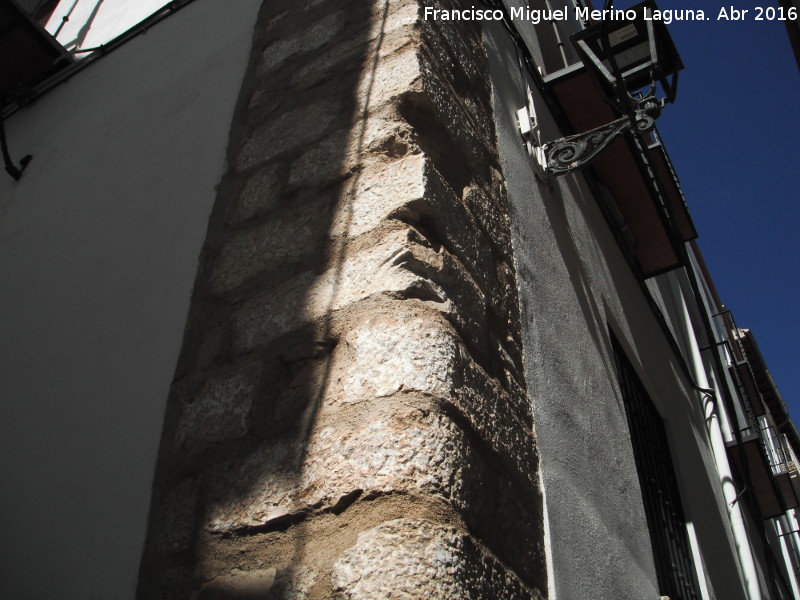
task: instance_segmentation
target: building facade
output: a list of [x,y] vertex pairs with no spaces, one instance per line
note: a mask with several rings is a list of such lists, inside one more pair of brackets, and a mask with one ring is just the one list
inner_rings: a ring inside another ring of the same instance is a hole
[[454,0],[163,1],[85,0],[23,5],[3,0],[6,31],[22,32],[56,57],[28,62],[22,75],[3,60],[3,124],[9,176],[0,182],[0,272],[2,276],[2,507],[10,522],[3,540],[9,598],[124,598],[625,598],[798,599],[798,436],[750,331],[739,328],[716,294],[668,156],[656,132],[621,134],[589,165],[557,177],[538,160],[545,144],[625,117],[597,84],[569,38],[592,26],[583,2],[491,2],[474,6]]

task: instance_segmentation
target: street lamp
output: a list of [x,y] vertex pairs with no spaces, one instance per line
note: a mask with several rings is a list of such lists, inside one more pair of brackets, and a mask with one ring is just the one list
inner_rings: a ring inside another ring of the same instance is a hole
[[[643,133],[652,130],[664,104],[674,102],[677,86],[677,73],[683,66],[664,22],[657,19],[660,14],[653,0],[646,0],[629,9],[606,11],[603,20],[573,35],[571,39],[586,69],[598,87],[623,117],[609,123],[585,132],[546,143],[536,149],[538,158],[547,173],[561,175],[586,165],[608,146],[616,137],[629,130]],[[658,98],[659,84],[664,96]]]

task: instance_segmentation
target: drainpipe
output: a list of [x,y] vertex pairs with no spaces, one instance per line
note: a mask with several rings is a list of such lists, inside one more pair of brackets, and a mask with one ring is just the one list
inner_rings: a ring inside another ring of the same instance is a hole
[[[715,404],[710,394],[704,394],[702,402],[711,448],[727,507],[740,564],[745,582],[745,587],[748,600],[763,600],[755,561],[750,544],[744,518],[739,504],[733,476],[728,459],[720,422],[720,416],[724,411],[724,406]],[[683,294],[681,290],[674,290],[670,287],[673,298],[679,310],[679,317],[682,321],[688,345],[688,361],[696,382],[701,388],[711,388],[694,331],[690,312]],[[703,312],[702,305],[697,308]]]
[[[555,20],[553,20],[552,25],[558,48],[562,59],[563,68],[569,67],[569,64],[564,45],[564,42],[562,38],[561,33]],[[552,14],[553,7],[552,6],[551,0],[545,0],[546,9],[550,11],[550,14]]]
[[777,527],[781,550],[785,562],[787,566],[792,566],[789,570],[789,582],[795,598],[800,598],[800,587],[798,587],[797,573],[794,562],[791,555],[792,549],[792,545],[796,541],[792,538],[797,535],[796,531],[791,531],[794,529],[787,515],[784,515],[776,520]]

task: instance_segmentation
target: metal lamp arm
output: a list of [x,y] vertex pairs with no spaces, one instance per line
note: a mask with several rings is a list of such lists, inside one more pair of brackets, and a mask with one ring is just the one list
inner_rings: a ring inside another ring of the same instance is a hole
[[[582,133],[565,137],[543,144],[542,148],[545,162],[544,166],[547,172],[556,176],[566,174],[576,169],[584,167],[593,160],[619,136],[629,130],[633,130],[633,123],[629,117],[625,116],[609,123]],[[635,128],[637,133],[643,133],[652,130],[655,124],[655,119],[642,109],[636,109],[635,114]]]

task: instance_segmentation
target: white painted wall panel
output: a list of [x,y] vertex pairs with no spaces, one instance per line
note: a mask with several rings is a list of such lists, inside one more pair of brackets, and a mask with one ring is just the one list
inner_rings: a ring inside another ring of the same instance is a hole
[[56,39],[63,45],[71,49],[95,47],[108,42],[168,4],[169,0],[61,0],[45,26],[46,30],[53,35],[57,34]]
[[29,152],[35,157],[18,183],[3,173],[0,180],[0,510],[4,521],[0,543],[4,579],[2,597],[27,599],[132,599],[145,530],[151,482],[167,394],[180,348],[192,285],[217,183],[222,173],[230,121],[251,46],[252,30],[260,0],[229,2],[199,0],[80,73],[6,121],[9,144],[16,159]]

